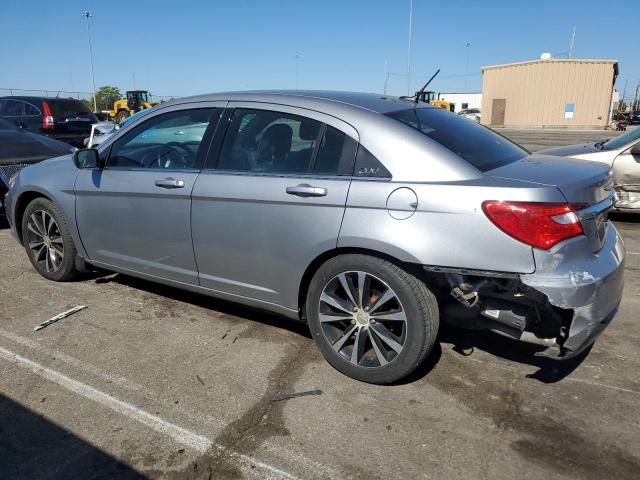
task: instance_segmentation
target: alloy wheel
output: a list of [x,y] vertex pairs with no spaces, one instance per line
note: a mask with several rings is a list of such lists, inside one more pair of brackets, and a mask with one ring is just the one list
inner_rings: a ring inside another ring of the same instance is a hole
[[60,229],[51,214],[43,210],[36,210],[30,216],[27,225],[27,235],[28,247],[33,258],[43,271],[50,272],[55,272],[60,269],[64,258],[64,245]]
[[369,273],[358,271],[349,271],[338,274],[327,283],[320,297],[319,306],[319,318],[323,334],[335,352],[356,366],[372,368],[384,366],[394,360],[404,348],[407,332],[407,320],[405,311],[396,293],[382,280]]

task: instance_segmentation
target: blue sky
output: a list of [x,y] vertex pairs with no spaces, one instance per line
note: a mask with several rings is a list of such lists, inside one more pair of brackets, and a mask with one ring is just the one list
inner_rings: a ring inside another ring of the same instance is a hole
[[[22,0],[0,4],[0,66],[0,87],[91,91],[85,18],[80,15],[87,8],[95,15],[91,20],[96,85],[115,85],[125,90],[135,86],[159,95],[185,95],[234,89],[291,88],[333,89],[383,92],[385,60],[389,70],[389,93],[406,94],[406,80],[409,0],[304,0],[154,1]],[[631,19],[640,20],[640,0],[595,1],[591,0],[446,0],[414,0],[412,90],[416,90],[439,67],[442,73],[431,86],[438,91],[481,91],[480,66],[538,58],[542,52],[567,53],[572,27],[576,26],[575,58],[613,58],[619,60],[620,73],[616,86],[621,92],[627,79],[627,96],[631,96],[640,78],[640,41]]]

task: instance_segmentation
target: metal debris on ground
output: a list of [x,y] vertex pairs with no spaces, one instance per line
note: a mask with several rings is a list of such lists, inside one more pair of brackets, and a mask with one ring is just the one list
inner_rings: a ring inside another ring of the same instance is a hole
[[34,332],[40,330],[56,322],[82,310],[88,307],[84,305],[78,305],[66,311],[56,315],[53,317],[41,323],[34,328]]
[[289,394],[277,395],[271,398],[271,402],[276,402],[280,401],[287,400],[299,397],[315,395],[320,395],[323,393],[322,390],[313,390],[309,391],[302,392]]
[[198,375],[196,373],[196,377],[200,384],[201,383],[204,387],[205,383],[202,378]]

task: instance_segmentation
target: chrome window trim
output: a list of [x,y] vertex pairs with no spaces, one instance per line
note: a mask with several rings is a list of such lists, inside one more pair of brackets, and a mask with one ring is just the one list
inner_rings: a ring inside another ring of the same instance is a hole
[[381,181],[391,182],[391,178],[379,177],[358,177],[350,175],[329,175],[305,174],[285,173],[263,172],[236,171],[232,170],[203,169],[200,173],[205,174],[223,175],[240,176],[262,177],[285,178],[303,178],[327,180],[339,180],[372,181],[380,182]]

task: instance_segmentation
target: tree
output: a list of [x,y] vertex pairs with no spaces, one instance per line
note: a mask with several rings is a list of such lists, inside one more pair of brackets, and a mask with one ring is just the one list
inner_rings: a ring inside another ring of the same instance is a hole
[[[96,92],[96,102],[98,110],[112,110],[114,102],[122,97],[120,90],[116,87],[110,86],[101,86]],[[84,100],[84,101],[92,111],[94,107],[93,100],[93,96],[88,99]]]

